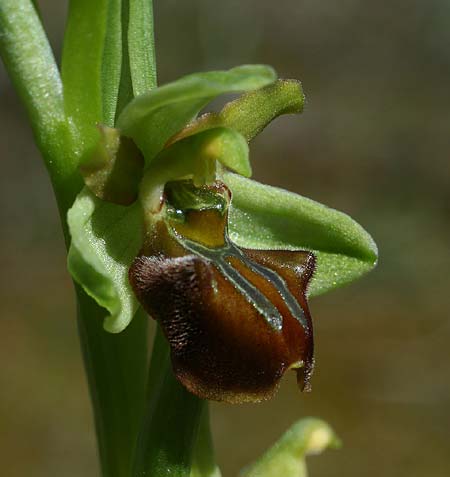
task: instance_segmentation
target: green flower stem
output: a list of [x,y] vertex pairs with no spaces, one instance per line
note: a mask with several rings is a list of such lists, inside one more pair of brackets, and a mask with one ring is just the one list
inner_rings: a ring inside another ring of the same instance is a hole
[[[148,317],[140,311],[126,330],[118,334],[110,334],[104,330],[103,325],[107,312],[83,292],[77,288],[79,307],[78,321],[82,349],[93,403],[102,472],[103,477],[129,477],[144,406],[148,363]],[[114,118],[124,98],[133,98],[132,88],[129,76],[127,31],[128,25],[128,0],[115,0],[96,2],[81,0],[72,0],[68,23],[71,27],[66,31],[63,64],[63,76],[65,70],[66,108],[74,113],[81,111],[84,121],[78,121],[77,134],[84,130],[84,123],[93,125],[97,121],[113,126]],[[95,138],[86,129],[83,144],[83,155],[88,152]],[[85,85],[89,86],[90,92],[86,95]],[[81,56],[77,56],[77,51],[83,52]],[[96,39],[92,45],[92,34]],[[98,23],[100,28],[94,29]]]
[[149,382],[146,411],[138,441],[133,471],[133,477],[189,477],[201,416],[204,411],[205,402],[199,399],[190,393],[176,380],[171,369],[170,356],[168,344],[159,327],[158,327],[154,343],[154,348],[149,375]]
[[104,309],[100,307],[77,286],[78,318],[79,331],[95,415],[96,427],[102,471],[103,475],[109,477],[129,477],[137,434],[141,423],[145,397],[145,385],[147,377],[147,328],[148,318],[142,311],[138,312],[130,325],[120,334],[107,333],[103,328]]
[[221,473],[215,461],[215,456],[211,431],[210,427],[209,410],[208,402],[205,401],[200,419],[197,441],[192,458],[191,472],[190,477],[221,477]]

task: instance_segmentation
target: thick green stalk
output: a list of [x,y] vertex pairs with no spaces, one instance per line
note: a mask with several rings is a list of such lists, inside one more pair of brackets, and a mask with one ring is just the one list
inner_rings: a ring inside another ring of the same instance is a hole
[[165,338],[158,326],[154,344],[153,353],[149,376],[147,403],[146,411],[139,437],[133,471],[133,477],[185,477],[189,476],[199,429],[200,419],[206,403],[190,393],[177,381],[172,372],[168,346]]
[[[103,477],[129,477],[144,405],[148,363],[148,317],[139,311],[126,331],[116,335],[108,334],[103,328],[103,320],[107,312],[78,288],[78,321],[81,344],[93,405],[102,471]],[[128,22],[128,0],[102,0],[98,2],[83,0],[71,0],[63,53],[63,77],[66,113],[72,118],[80,138],[81,156],[88,155],[97,137],[95,124],[99,122],[112,126],[118,107],[124,97],[129,98],[133,96],[129,75],[128,44],[127,38]]]
[[221,477],[221,473],[215,461],[215,456],[211,431],[210,427],[209,408],[208,403],[205,402],[200,420],[197,438],[192,459],[192,463],[190,477]]
[[[39,147],[50,175],[59,208],[67,246],[70,239],[67,232],[66,214],[83,184],[77,170],[79,159],[83,152],[82,127],[78,128],[76,124],[82,124],[84,110],[73,122],[73,114],[67,114],[68,104],[64,101],[62,84],[54,58],[35,8],[29,0],[0,0],[0,46],[3,60],[21,100],[26,109]],[[147,318],[139,314],[127,331],[118,335],[110,335],[101,328],[106,311],[97,306],[81,289],[77,288],[78,320],[81,343],[93,402],[102,470],[104,477],[129,477],[132,456],[142,413],[147,369]],[[79,25],[86,27],[82,17],[83,12],[78,12]],[[76,87],[83,89],[82,84],[73,84],[72,93],[77,94]],[[87,114],[85,119],[87,125],[94,116]],[[96,67],[102,63],[90,61]],[[76,101],[71,112],[76,112]]]
[[148,335],[146,334],[148,318],[142,311],[138,312],[126,330],[119,334],[110,334],[103,329],[104,309],[100,307],[77,286],[78,323],[86,369],[94,410],[102,472],[105,477],[129,477],[136,436],[140,427],[144,405],[147,362],[147,349]]

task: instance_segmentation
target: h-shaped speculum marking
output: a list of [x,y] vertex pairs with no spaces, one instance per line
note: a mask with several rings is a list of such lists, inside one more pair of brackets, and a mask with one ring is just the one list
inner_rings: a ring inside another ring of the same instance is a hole
[[234,244],[233,244],[225,233],[225,245],[218,247],[208,247],[188,239],[175,232],[176,239],[188,250],[212,263],[227,279],[231,281],[236,288],[247,300],[266,320],[274,330],[281,332],[283,325],[283,318],[279,311],[261,291],[240,273],[232,265],[227,259],[232,258],[236,258],[253,272],[261,276],[274,286],[278,292],[294,318],[297,319],[303,328],[306,336],[310,335],[311,331],[305,316],[305,312],[292,294],[283,278],[278,275],[274,270],[249,260],[241,250]]

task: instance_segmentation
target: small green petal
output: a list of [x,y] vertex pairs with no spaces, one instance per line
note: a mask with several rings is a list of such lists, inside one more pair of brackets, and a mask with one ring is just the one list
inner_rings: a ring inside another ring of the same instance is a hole
[[117,333],[125,329],[132,319],[138,307],[137,303],[128,281],[128,270],[142,244],[143,236],[142,213],[139,203],[126,207],[108,203],[97,198],[85,187],[78,196],[73,206],[68,213],[68,223],[72,239],[68,257],[68,268],[72,276],[95,301],[109,312],[104,323],[105,330],[113,333]]
[[304,104],[304,96],[301,84],[298,80],[278,80],[263,88],[247,93],[227,104],[220,113],[209,113],[202,116],[188,126],[173,138],[174,141],[207,129],[220,126],[235,129],[249,141],[262,131],[272,120],[283,114],[302,113]]
[[258,134],[273,120],[277,117],[283,114],[293,114],[302,112],[304,104],[304,96],[301,84],[298,80],[280,80],[259,90],[250,92],[232,102],[227,104],[221,113],[224,122],[223,126],[232,128],[238,131],[249,141]]
[[242,247],[261,249],[274,249],[307,250],[313,252],[317,259],[317,267],[309,289],[309,294],[313,296],[321,294],[354,280],[374,267],[378,256],[377,248],[372,238],[362,227],[346,214],[296,194],[277,188],[261,184],[234,174],[226,173],[223,180],[230,188],[233,194],[230,216],[230,236],[235,243]]

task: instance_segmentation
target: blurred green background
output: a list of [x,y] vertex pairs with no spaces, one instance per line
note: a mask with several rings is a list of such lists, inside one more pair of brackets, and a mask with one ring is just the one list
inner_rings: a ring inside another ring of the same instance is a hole
[[[218,455],[225,477],[231,476],[270,445],[294,420],[310,414],[326,419],[344,440],[344,449],[309,459],[311,476],[384,477],[450,476],[450,76],[450,2],[443,0],[394,0],[384,3],[365,0],[229,0],[225,2],[210,0],[155,0],[159,81],[163,83],[190,72],[257,62],[272,64],[282,76],[302,79],[308,102],[303,116],[280,118],[255,140],[251,150],[256,180],[287,188],[349,213],[370,231],[380,248],[380,264],[375,271],[357,283],[312,301],[311,307],[315,324],[317,365],[312,394],[299,395],[293,376],[288,376],[276,398],[265,404],[234,406],[213,404],[213,424]],[[0,226],[0,298],[2,306],[0,342],[0,474],[10,477],[93,477],[98,475],[92,417],[77,338],[72,288],[65,266],[64,249],[52,192],[22,109],[1,66],[0,73]],[[59,58],[66,2],[59,0],[41,1],[45,23]]]

